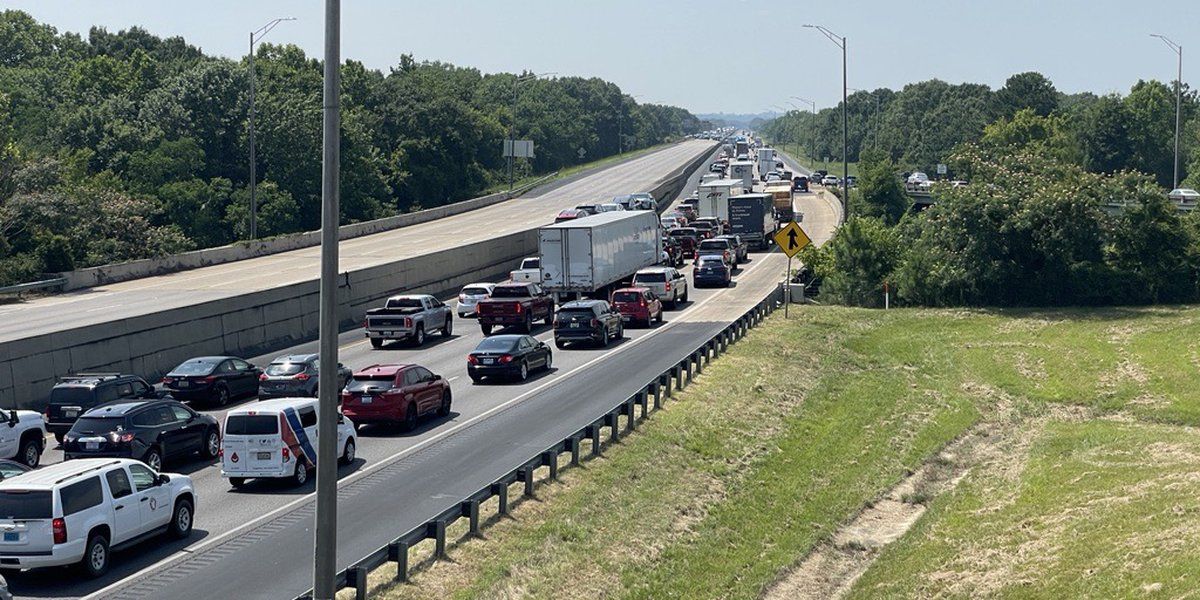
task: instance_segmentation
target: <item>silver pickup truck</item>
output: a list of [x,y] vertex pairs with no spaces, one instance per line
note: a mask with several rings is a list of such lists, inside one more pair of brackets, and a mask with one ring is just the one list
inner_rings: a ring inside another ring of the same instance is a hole
[[381,348],[385,342],[392,340],[409,340],[418,347],[424,344],[427,332],[438,330],[446,337],[451,336],[453,321],[452,310],[435,297],[428,295],[401,295],[389,298],[384,307],[368,310],[366,316],[365,330],[374,348]]

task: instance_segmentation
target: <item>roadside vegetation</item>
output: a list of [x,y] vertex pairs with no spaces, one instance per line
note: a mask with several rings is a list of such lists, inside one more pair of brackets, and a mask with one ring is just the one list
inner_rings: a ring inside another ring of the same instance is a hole
[[[854,593],[870,596],[976,595],[995,590],[982,581],[1036,564],[1040,576],[1002,582],[1032,595],[1089,595],[1091,590],[1123,590],[1172,578],[1173,590],[1196,586],[1194,485],[1187,461],[1200,453],[1200,395],[1185,383],[1200,332],[1200,308],[1009,311],[914,309],[879,311],[827,306],[799,309],[786,321],[779,312],[711,366],[691,387],[599,459],[560,472],[560,482],[540,485],[536,500],[519,502],[510,518],[494,519],[477,540],[458,530],[447,561],[422,563],[430,548],[416,549],[412,583],[393,585],[389,568],[373,574],[373,594],[385,598],[623,597],[754,598],[770,593],[806,555],[828,545],[840,528],[926,464],[967,474],[961,486],[919,487],[902,495],[906,503],[933,507],[859,582]],[[939,455],[952,442],[980,435],[1006,441],[992,454]],[[1171,549],[1137,564],[1121,564],[1122,539],[1146,553],[1167,538]],[[1111,523],[1114,539],[1095,564],[1085,564]],[[1087,583],[1071,581],[1090,567]],[[959,559],[969,547],[972,560]]]
[[[19,10],[0,12],[0,285],[54,272],[231,243],[247,237],[249,205],[249,59],[209,56],[180,37],[159,38],[137,27],[115,33],[93,27],[85,36],[60,32]],[[518,74],[493,73],[405,56],[384,73],[348,59],[342,67],[342,222],[356,222],[467,199],[508,181],[501,145],[513,126],[517,137],[534,141],[536,158],[516,160],[517,178],[547,173],[617,154],[618,148],[642,149],[709,127],[682,108],[638,103],[614,84],[597,78],[567,77],[523,80],[513,97]],[[295,46],[262,43],[255,54],[258,235],[262,237],[317,229],[320,220],[321,62]]]

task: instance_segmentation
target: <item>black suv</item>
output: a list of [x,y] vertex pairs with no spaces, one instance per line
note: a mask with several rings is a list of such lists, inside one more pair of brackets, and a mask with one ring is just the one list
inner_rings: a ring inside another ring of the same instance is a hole
[[47,429],[54,435],[59,444],[80,415],[98,405],[119,400],[146,399],[155,399],[161,397],[151,385],[138,376],[118,373],[82,373],[64,377],[51,389],[48,406],[43,414]]
[[607,346],[610,340],[624,338],[623,320],[620,314],[612,308],[608,302],[601,300],[578,300],[563,304],[557,311],[553,322],[555,343],[558,348],[564,348],[568,342],[581,341],[589,341],[601,346]]
[[198,452],[206,459],[216,458],[220,449],[220,429],[215,418],[194,411],[176,400],[153,400],[149,401],[119,401],[95,407],[80,416],[65,437],[63,444],[65,459],[118,457],[140,459],[156,471],[160,471],[164,460]]

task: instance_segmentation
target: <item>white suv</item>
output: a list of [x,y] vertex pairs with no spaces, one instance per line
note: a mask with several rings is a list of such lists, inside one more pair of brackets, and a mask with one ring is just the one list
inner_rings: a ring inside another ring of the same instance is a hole
[[673,309],[681,302],[687,303],[689,290],[687,277],[673,267],[651,267],[637,271],[632,280],[634,286],[645,287],[654,292],[659,298]]
[[40,413],[28,410],[8,410],[0,413],[0,458],[10,458],[33,468],[39,466],[41,454],[44,448],[47,431],[44,416]]
[[158,474],[138,460],[95,458],[66,461],[0,481],[0,569],[22,569],[79,564],[86,575],[97,578],[107,572],[111,552],[165,531],[173,538],[181,539],[190,535],[194,521],[195,499],[191,477],[178,474]]

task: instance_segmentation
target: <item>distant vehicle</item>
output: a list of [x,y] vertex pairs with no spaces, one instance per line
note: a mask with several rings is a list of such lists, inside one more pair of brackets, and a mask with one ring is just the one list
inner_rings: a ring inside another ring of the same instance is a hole
[[598,213],[612,212],[617,211],[626,211],[625,207],[621,204],[617,203],[605,203],[597,206]]
[[[787,185],[766,188],[768,193],[743,194],[730,199],[730,213],[729,232],[737,236],[744,255],[746,246],[751,246],[758,250],[768,249],[778,224],[777,219],[794,220],[797,212],[792,208],[792,193]],[[776,191],[782,197],[777,200]]]
[[589,216],[591,215],[598,214],[599,212],[598,206],[594,204],[583,204],[575,207],[575,211],[576,209],[585,213]]
[[697,265],[706,257],[715,255],[721,257],[731,268],[735,268],[736,264],[736,251],[731,242],[727,239],[714,237],[714,238],[701,241],[697,250],[697,257],[696,261]]
[[657,205],[652,194],[646,193],[629,194],[616,196],[612,199],[612,203],[621,204],[625,210],[655,210]]
[[684,216],[689,223],[699,217],[698,210],[694,204],[681,203],[672,210]]
[[846,186],[852,188],[856,186],[857,179],[855,175],[850,175],[846,177]]
[[711,222],[698,220],[689,226],[697,232],[698,240],[702,241],[713,237],[718,233]]
[[812,172],[810,179],[810,182],[815,182],[819,183],[827,174],[828,176],[828,171],[824,169],[820,169]]
[[559,212],[555,219],[555,223],[564,221],[571,220],[588,216],[587,212],[577,209],[564,209]]
[[400,364],[376,364],[357,371],[341,394],[342,413],[351,419],[357,428],[367,424],[400,424],[406,431],[414,429],[422,416],[448,417],[451,410],[452,398],[451,387],[447,380],[420,365]]
[[719,236],[713,239],[727,241],[732,247],[734,254],[734,265],[748,261],[748,254],[749,248],[747,243],[740,235],[734,234],[727,234]]
[[672,238],[676,239],[680,242],[681,256],[689,259],[695,257],[695,248],[701,235],[697,229],[690,227],[681,227],[670,230],[667,235]]
[[837,186],[840,180],[837,176],[831,175],[827,175],[822,178],[822,185],[827,186]]
[[100,404],[120,399],[153,399],[161,396],[143,379],[135,375],[116,373],[79,373],[61,378],[50,392],[48,405],[42,416],[47,430],[54,434],[55,439],[60,443],[80,414]]
[[450,308],[433,296],[425,294],[409,294],[389,297],[383,307],[368,310],[366,314],[365,333],[369,339],[373,348],[381,348],[387,341],[398,340],[408,340],[415,346],[423,346],[428,331],[440,331],[444,337],[452,336],[453,316]]
[[699,224],[706,224],[710,225],[714,235],[723,235],[725,229],[723,220],[715,217],[701,217],[703,218],[696,219],[692,226]]
[[490,297],[477,302],[476,307],[479,323],[484,336],[490,335],[496,326],[515,326],[525,333],[532,332],[534,322],[543,319],[548,326],[553,321],[554,301],[537,283],[499,283],[493,289]]
[[532,256],[523,259],[518,269],[510,272],[510,280],[514,282],[523,282],[542,283],[541,261],[539,256]]
[[717,285],[728,288],[732,279],[732,269],[721,256],[710,255],[698,258],[693,274],[693,283],[697,288],[709,285]]
[[[314,353],[277,356],[263,371],[259,378],[259,399],[278,397],[317,396],[319,379],[319,355]],[[352,371],[339,363],[335,381],[336,389],[340,390],[350,377]]]
[[529,335],[498,335],[483,339],[467,357],[469,377],[477,384],[487,378],[514,378],[520,381],[526,381],[534,369],[550,370],[552,365],[552,352],[544,343]]
[[684,261],[682,256],[683,252],[682,246],[680,241],[667,235],[663,237],[664,259],[661,264],[676,267],[682,266]]
[[25,473],[30,472],[32,468],[22,463],[12,460],[4,459],[0,459],[0,481],[12,478]]
[[632,282],[634,286],[646,288],[654,292],[660,300],[667,303],[673,309],[677,308],[681,302],[686,303],[688,299],[689,286],[686,277],[674,267],[652,267],[638,271],[634,276]]
[[660,221],[664,229],[669,230],[681,226],[680,222],[677,218],[664,216]]
[[130,458],[140,460],[155,471],[160,471],[164,462],[197,453],[204,459],[216,458],[220,449],[220,429],[217,420],[211,416],[195,412],[177,400],[150,400],[118,401],[93,408],[82,415],[66,435],[63,444],[65,460],[84,458]]
[[809,179],[805,176],[797,176],[792,179],[792,190],[798,192],[809,192]]
[[1174,201],[1186,203],[1194,203],[1200,201],[1200,193],[1193,189],[1187,188],[1180,188],[1169,191],[1168,198]]
[[927,174],[918,171],[910,174],[907,178],[906,182],[909,184],[914,185],[922,183],[928,183],[930,179]]
[[[96,578],[106,574],[113,553],[165,531],[174,540],[190,537],[195,517],[195,495],[191,478],[181,474],[161,474],[132,459],[95,458],[61,462],[17,477],[0,481],[0,528],[5,534],[0,542],[0,567],[7,569],[26,569],[80,564],[85,576]],[[119,513],[118,508],[130,509]]]
[[[318,417],[317,406],[318,398],[280,398],[233,409],[226,414],[221,450],[221,473],[235,489],[242,487],[249,478],[289,479],[292,484],[298,487],[307,483],[310,471],[316,467],[317,456],[316,452]],[[337,427],[339,462],[343,464],[353,464],[356,454],[356,436],[354,422],[339,413]]]
[[257,395],[259,390],[260,369],[240,358],[227,356],[209,356],[188,359],[167,373],[162,382],[173,398],[183,401],[206,402],[222,407],[228,404],[231,399]]
[[662,229],[655,211],[631,211],[604,214],[574,223],[565,223],[541,227],[538,231],[539,249],[544,277],[543,286],[547,292],[558,295],[569,294],[583,294],[606,299],[615,285],[628,280],[638,269],[659,264],[662,259]]
[[725,169],[725,165],[718,162],[714,162],[709,166],[709,171],[713,173],[723,173]]
[[784,179],[780,173],[772,171],[767,174],[763,182],[774,182],[781,181]]
[[611,340],[624,337],[624,329],[621,317],[605,300],[577,300],[562,305],[556,313],[554,321],[554,331],[555,343],[558,348],[564,348],[569,342],[586,341],[602,347],[607,346]]
[[636,323],[641,324],[648,328],[653,326],[654,322],[663,322],[663,305],[658,296],[648,288],[642,287],[630,287],[616,290],[613,295],[612,304],[620,315],[624,323]]
[[476,305],[478,301],[489,297],[496,284],[483,282],[485,283],[474,283],[464,286],[460,292],[458,299],[457,310],[458,316],[462,318],[475,316],[476,312]]
[[44,449],[47,430],[43,415],[34,411],[10,409],[6,411],[0,411],[0,459],[14,459],[31,468],[37,467],[40,462],[41,453]]

